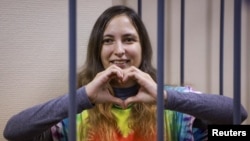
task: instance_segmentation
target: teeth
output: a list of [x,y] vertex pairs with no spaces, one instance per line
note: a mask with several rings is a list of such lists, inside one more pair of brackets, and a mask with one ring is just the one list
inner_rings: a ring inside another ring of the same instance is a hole
[[122,64],[128,62],[126,61],[113,61],[114,64]]

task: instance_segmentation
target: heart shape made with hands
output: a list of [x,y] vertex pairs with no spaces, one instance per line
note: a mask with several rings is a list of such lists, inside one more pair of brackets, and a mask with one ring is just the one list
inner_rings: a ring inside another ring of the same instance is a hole
[[[132,84],[137,85],[135,84],[139,85],[139,89],[138,89],[136,94],[133,94],[133,96],[128,97],[124,100],[121,99],[121,98],[111,95],[111,93],[115,92],[111,90],[106,91],[106,98],[102,97],[104,101],[107,97],[109,99],[108,101],[115,104],[122,108],[127,108],[130,104],[139,102],[140,103],[155,103],[156,101],[156,82],[152,79],[150,75],[134,67],[126,69],[124,69],[122,71],[122,75],[120,75],[117,73],[114,74],[109,81],[110,83],[113,80],[118,83],[119,83],[120,86],[125,87]],[[123,90],[126,91],[126,88]]]
[[[122,69],[114,65],[112,65],[103,71],[98,73],[95,77],[86,87],[86,91],[91,102],[96,103],[112,103],[117,105],[123,108],[127,108],[130,104],[139,102],[142,103],[155,103],[156,101],[157,85],[150,75],[133,66],[130,67],[125,69]],[[114,93],[112,87],[123,88],[127,88],[137,84],[139,87],[138,92],[134,95],[123,100],[121,98],[111,95]]]

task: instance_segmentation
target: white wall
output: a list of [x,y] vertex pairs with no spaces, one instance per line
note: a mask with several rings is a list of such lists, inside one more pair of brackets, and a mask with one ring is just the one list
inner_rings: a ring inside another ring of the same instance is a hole
[[[7,120],[14,114],[26,108],[36,104],[44,102],[50,99],[68,92],[68,1],[64,0],[45,0],[41,1],[37,0],[0,0],[0,97],[0,132],[2,132]],[[192,85],[195,89],[206,92],[214,93],[218,93],[219,89],[218,62],[219,36],[219,1],[215,0],[191,0],[186,2],[186,23],[185,27],[186,31],[185,38],[186,55],[185,62],[185,82]],[[180,0],[169,0],[165,2],[166,12],[166,62],[165,79],[167,84],[179,84],[179,72],[180,20]],[[94,22],[103,10],[112,5],[119,4],[125,4],[136,8],[138,3],[134,0],[106,0],[84,1],[80,0],[78,4],[77,16],[78,15],[77,63],[79,67],[84,62],[88,38]],[[225,95],[233,97],[233,0],[226,0],[225,5],[225,56],[224,89]],[[249,73],[250,69],[249,55],[250,53],[250,28],[247,26],[250,22],[250,16],[249,7],[244,3],[242,13],[242,102],[250,113],[250,105],[248,104],[250,88],[249,89],[250,79]],[[142,11],[142,16],[150,35],[154,49],[154,64],[156,61],[156,37],[157,33],[156,28],[156,12],[157,5],[156,1],[148,0],[143,0]],[[250,123],[249,118],[246,123]],[[0,140],[4,140],[1,135]]]
[[[219,56],[220,12],[220,1],[216,0],[190,0],[185,2],[185,72],[184,76],[185,84],[190,85],[195,89],[204,92],[215,94],[219,94]],[[180,0],[167,0],[165,3],[165,84],[180,85],[180,8]],[[241,102],[250,114],[249,94],[250,92],[250,64],[249,60],[250,48],[250,30],[249,26],[250,22],[250,2],[247,4],[246,0],[242,0],[242,14],[241,57]],[[233,43],[234,0],[225,0],[224,31],[224,95],[228,96],[233,98],[233,52],[234,48]],[[157,43],[157,16],[157,3],[150,0],[143,0],[143,9],[142,15],[144,22],[148,28],[152,43],[155,49],[154,55],[156,56],[154,62],[158,61],[156,57]],[[243,124],[249,124],[250,122],[249,117]]]
[[[21,0],[1,0],[0,3],[0,84],[0,134],[0,140],[3,141],[2,132],[7,120],[14,114],[26,108],[36,104],[44,102],[50,99],[64,94],[68,92],[68,0]],[[85,57],[87,42],[90,32],[95,21],[100,14],[108,7],[112,5],[112,0],[106,0],[84,1],[80,0],[78,3],[78,12],[77,10],[78,20],[77,59],[78,66],[83,64]]]

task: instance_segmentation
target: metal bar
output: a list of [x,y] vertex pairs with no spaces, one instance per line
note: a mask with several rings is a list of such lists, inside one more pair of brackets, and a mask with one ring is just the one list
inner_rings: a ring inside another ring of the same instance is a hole
[[76,0],[69,0],[69,137],[69,141],[76,141]]
[[180,18],[181,22],[180,27],[181,32],[180,37],[181,35],[180,40],[181,40],[180,43],[181,47],[180,45],[181,48],[180,49],[180,82],[182,87],[184,84],[184,60],[185,56],[184,58],[185,48],[184,49],[185,41],[185,0],[181,0],[181,20]]
[[234,116],[233,114],[234,120],[234,124],[240,124],[241,119],[240,114],[241,96],[241,0],[234,0],[234,78]]
[[142,14],[142,1],[140,0],[138,0],[138,5],[137,3],[138,9],[138,14],[141,18]]
[[157,94],[157,141],[164,141],[164,100],[163,92],[164,88],[164,47],[164,0],[158,0],[157,11],[157,30],[158,34],[157,41],[157,48],[158,46],[157,53]]
[[223,95],[223,73],[224,69],[223,71],[224,63],[223,64],[224,60],[223,62],[224,54],[224,0],[221,0],[220,15],[220,49],[219,64],[219,91],[220,95]]

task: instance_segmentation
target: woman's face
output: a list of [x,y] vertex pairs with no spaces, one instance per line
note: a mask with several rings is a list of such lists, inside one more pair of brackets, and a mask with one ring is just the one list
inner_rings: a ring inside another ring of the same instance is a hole
[[121,68],[127,68],[131,66],[139,67],[141,63],[141,52],[142,52],[138,33],[128,17],[125,15],[118,15],[111,19],[111,20],[107,25],[103,35],[102,48],[101,53],[101,57],[102,63],[105,69],[114,64],[120,67]]

